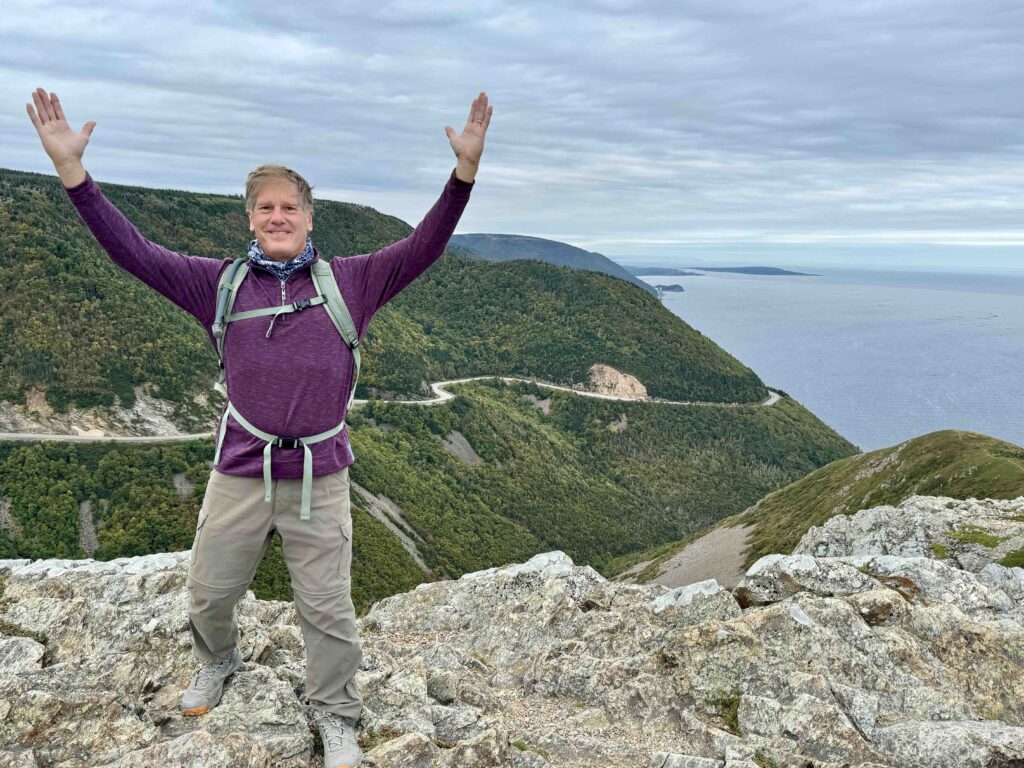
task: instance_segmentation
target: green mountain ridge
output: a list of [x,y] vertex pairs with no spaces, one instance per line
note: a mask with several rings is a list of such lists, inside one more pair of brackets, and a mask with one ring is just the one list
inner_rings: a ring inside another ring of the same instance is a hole
[[636,278],[632,272],[601,253],[588,251],[563,242],[536,237],[510,234],[470,233],[453,235],[450,244],[467,248],[486,260],[497,261],[531,259],[557,265],[603,273],[632,283],[655,297],[657,293],[649,284]]

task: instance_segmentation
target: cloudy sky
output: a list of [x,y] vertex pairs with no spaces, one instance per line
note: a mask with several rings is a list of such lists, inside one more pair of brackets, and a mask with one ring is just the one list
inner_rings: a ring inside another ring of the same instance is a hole
[[729,263],[1024,267],[1024,4],[1014,0],[824,0],[813,2],[746,0],[576,0],[557,3],[419,0],[367,3],[192,2],[7,0],[0,24],[0,166],[53,173],[23,107],[37,85],[57,92],[74,127],[98,121],[84,160],[94,178],[111,182],[239,194],[247,171],[263,162],[283,162],[308,177],[318,197],[366,204],[415,224],[432,204],[455,162],[443,125],[463,128],[471,101],[483,89],[495,109],[474,194],[457,231],[513,233],[556,239],[633,264]]

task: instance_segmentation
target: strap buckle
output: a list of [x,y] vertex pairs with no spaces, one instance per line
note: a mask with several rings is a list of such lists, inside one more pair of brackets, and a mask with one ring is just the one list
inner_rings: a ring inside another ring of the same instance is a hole
[[286,437],[278,437],[273,443],[273,445],[282,448],[294,449],[303,447],[302,438],[296,437],[292,438]]
[[301,311],[311,306],[311,301],[308,299],[304,299],[293,302],[293,306],[296,311]]

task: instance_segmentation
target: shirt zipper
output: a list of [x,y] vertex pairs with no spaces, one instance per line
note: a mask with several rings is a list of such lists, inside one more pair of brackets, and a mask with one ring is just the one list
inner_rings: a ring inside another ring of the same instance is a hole
[[[281,306],[285,306],[286,302],[286,281],[293,275],[289,275],[283,279],[279,279],[281,292]],[[270,339],[274,324],[278,316],[276,313],[272,318],[265,337]]]

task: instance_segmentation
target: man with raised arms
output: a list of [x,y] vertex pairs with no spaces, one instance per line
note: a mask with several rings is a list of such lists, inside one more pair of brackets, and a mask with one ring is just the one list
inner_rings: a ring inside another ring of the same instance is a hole
[[243,666],[233,608],[247,590],[276,530],[280,533],[306,650],[306,694],[324,745],[325,768],[358,766],[362,758],[355,731],[363,703],[354,679],[362,657],[351,596],[352,526],[348,467],[355,461],[344,422],[358,375],[359,345],[374,314],[440,257],[468,201],[493,110],[484,91],[473,101],[462,133],[444,127],[457,161],[437,201],[409,236],[373,253],[326,261],[312,244],[313,202],[310,185],[297,172],[279,165],[262,165],[250,173],[245,187],[245,208],[252,237],[227,316],[217,304],[222,278],[235,261],[175,253],[144,238],[106,197],[84,167],[81,158],[97,123],[88,121],[79,133],[70,128],[57,95],[39,88],[25,108],[74,206],[111,260],[192,315],[203,326],[222,361],[223,377],[218,389],[228,398],[217,429],[214,463],[198,519],[188,575],[190,628],[195,656],[203,663],[181,698],[181,712],[187,716],[203,715],[220,702],[225,679]]

